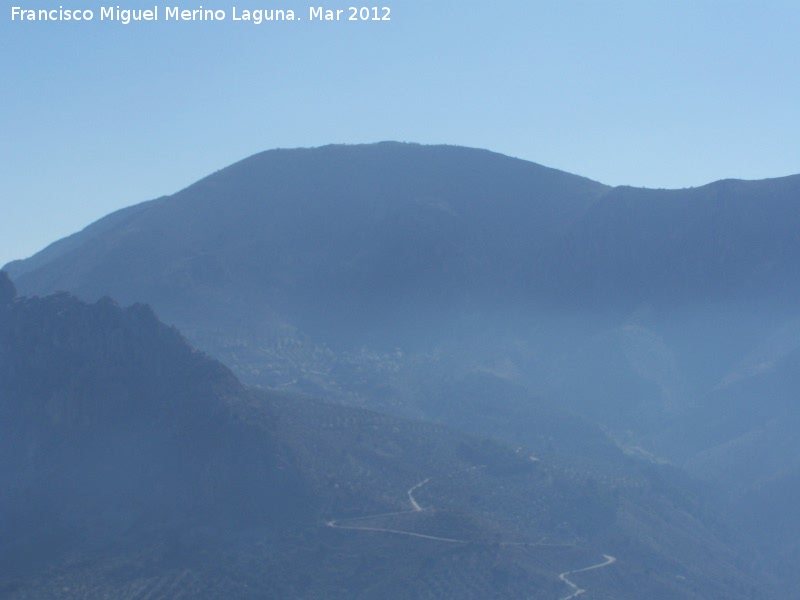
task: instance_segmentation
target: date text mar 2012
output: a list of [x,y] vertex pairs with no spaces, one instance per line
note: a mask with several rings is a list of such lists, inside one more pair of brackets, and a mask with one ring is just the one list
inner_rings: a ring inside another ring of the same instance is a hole
[[338,21],[342,20],[357,21],[387,21],[391,20],[391,9],[388,7],[369,7],[365,6],[361,7],[349,7],[346,9],[326,9],[321,6],[311,6],[309,9],[309,20],[314,21]]

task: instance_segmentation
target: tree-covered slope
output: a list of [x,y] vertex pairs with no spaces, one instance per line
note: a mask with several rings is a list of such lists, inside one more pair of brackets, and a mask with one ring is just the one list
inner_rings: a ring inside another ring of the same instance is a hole
[[[203,597],[390,598],[416,597],[559,598],[571,592],[560,573],[601,597],[638,598],[644,589],[653,598],[751,598],[767,589],[737,552],[730,532],[711,515],[701,493],[673,471],[631,459],[623,471],[571,462],[569,457],[538,458],[531,451],[461,434],[438,425],[416,422],[302,398],[245,390],[224,366],[192,350],[175,330],[161,324],[145,305],[122,309],[106,298],[90,306],[66,294],[37,298],[15,298],[10,280],[0,273],[0,467],[1,489],[0,595],[5,598]],[[585,575],[566,573],[607,562],[605,554],[617,559]]]

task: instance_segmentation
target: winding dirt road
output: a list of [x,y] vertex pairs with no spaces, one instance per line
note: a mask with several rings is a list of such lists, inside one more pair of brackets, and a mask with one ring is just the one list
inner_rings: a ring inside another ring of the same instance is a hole
[[422,512],[424,509],[418,504],[413,495],[413,492],[421,487],[430,481],[430,478],[426,478],[426,479],[409,489],[407,493],[410,502],[412,506],[413,512]]
[[464,540],[435,536],[400,530],[354,525],[344,525],[341,523],[352,523],[380,517],[393,516],[406,514],[423,512],[426,510],[415,499],[413,493],[431,480],[427,478],[408,489],[407,493],[411,506],[411,510],[358,517],[346,519],[332,520],[326,522],[326,526],[338,529],[342,529],[380,532],[445,542],[452,543],[459,543],[464,544],[469,542]]
[[605,561],[591,566],[562,573],[558,577],[571,588],[572,592],[570,595],[563,598],[560,600],[571,600],[587,592],[586,590],[580,588],[574,583],[568,579],[568,576],[578,573],[599,569],[610,565],[616,562],[616,558],[612,556],[603,554]]
[[[357,525],[358,522],[377,518],[425,512],[427,509],[421,506],[414,497],[414,492],[428,483],[432,479],[428,477],[407,490],[408,499],[411,506],[410,510],[377,514],[359,517],[329,520],[324,525],[335,529],[379,532],[450,543],[467,544],[472,542],[466,540],[436,536],[401,530]],[[606,567],[616,562],[616,557],[604,554],[605,561],[591,566],[561,573],[558,578],[571,588],[572,594],[559,600],[571,600],[587,592],[569,579],[569,576],[576,574]],[[527,542],[504,542],[499,545],[520,546],[553,546],[564,547],[571,546],[574,544],[545,543],[544,538],[538,542],[533,543]],[[472,466],[469,470],[477,468]]]

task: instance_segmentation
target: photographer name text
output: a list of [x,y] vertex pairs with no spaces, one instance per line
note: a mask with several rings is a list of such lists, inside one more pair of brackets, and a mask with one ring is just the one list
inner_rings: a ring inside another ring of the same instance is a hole
[[11,22],[88,22],[97,21],[118,23],[124,25],[161,21],[170,22],[219,22],[226,21],[257,24],[285,21],[338,22],[391,22],[391,8],[386,6],[351,6],[339,8],[328,8],[321,6],[309,6],[304,9],[264,8],[256,9],[250,8],[244,9],[233,6],[229,8],[205,8],[201,6],[193,8],[183,8],[179,6],[161,6],[155,5],[150,8],[127,8],[119,6],[101,6],[94,9],[74,8],[27,8],[19,6],[11,6],[10,18]]

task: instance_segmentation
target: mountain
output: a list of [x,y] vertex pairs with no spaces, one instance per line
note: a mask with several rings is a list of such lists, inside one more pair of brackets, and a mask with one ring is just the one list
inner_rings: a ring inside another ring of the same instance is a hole
[[549,397],[620,432],[660,430],[662,420],[688,408],[714,388],[738,362],[797,317],[800,212],[794,209],[800,190],[800,176],[753,182],[728,180],[686,190],[613,189],[590,180],[490,152],[456,147],[384,143],[263,152],[219,171],[176,194],[118,211],[26,260],[6,265],[23,294],[45,294],[64,289],[92,302],[108,294],[123,303],[148,302],[164,320],[179,327],[195,345],[224,361],[245,382],[323,396],[408,416],[432,418],[435,411],[417,391],[435,363],[451,380],[480,371],[526,387],[532,396]]
[[710,513],[700,491],[672,469],[631,459],[622,473],[535,457],[529,452],[433,425],[294,396],[246,389],[219,363],[191,349],[177,331],[160,323],[146,305],[121,308],[108,298],[89,305],[63,293],[41,298],[16,298],[10,280],[0,272],[0,515],[0,595],[4,598],[253,598],[274,597],[313,598],[555,598],[586,588],[601,598],[750,598],[768,594],[770,584],[756,576],[735,549],[735,536]]
[[[225,363],[244,383],[448,426],[532,450],[538,456],[604,472],[625,470],[619,452],[671,464],[707,482],[722,499],[719,510],[748,517],[754,535],[772,530],[800,536],[800,515],[792,502],[799,443],[790,419],[799,385],[791,373],[798,341],[800,266],[800,175],[760,181],[726,180],[691,189],[661,190],[606,186],[574,175],[486,151],[448,146],[381,144],[267,151],[236,163],[175,194],[118,211],[29,258],[6,265],[23,295],[45,295],[64,289],[91,303],[108,294],[123,303],[145,302],[197,346]],[[763,540],[765,571],[781,565],[781,576],[792,585],[798,559],[791,543],[771,544]]]
[[107,295],[128,303],[146,296],[157,312],[186,331],[214,338],[217,320],[245,335],[279,335],[297,328],[334,341],[366,334],[390,318],[395,325],[391,335],[402,337],[402,326],[421,334],[428,319],[452,313],[453,303],[465,310],[491,303],[511,290],[523,295],[531,291],[523,275],[536,266],[546,249],[608,189],[603,185],[569,174],[484,151],[387,143],[370,146],[333,146],[311,150],[277,150],[259,154],[213,174],[177,194],[123,210],[54,245],[28,261],[13,263],[6,267],[25,295],[68,289],[91,301]]
[[650,190],[622,186],[609,191],[570,231],[559,246],[559,251],[570,258],[559,264],[568,270],[560,278],[564,286],[562,298],[571,297],[579,307],[582,300],[619,307],[635,308],[644,303],[673,310],[688,305],[742,303],[763,300],[769,293],[776,305],[796,298],[800,271],[794,258],[800,250],[800,240],[796,234],[800,219],[796,206],[800,184],[800,175],[759,181],[724,180],[696,188],[677,190]]
[[89,306],[64,293],[42,298],[11,300],[8,291],[13,289],[3,272],[0,317],[0,487],[1,572],[6,576],[42,567],[47,558],[80,551],[90,554],[172,540],[172,530],[188,536],[209,527],[232,527],[241,520],[268,525],[291,520],[307,498],[299,490],[289,502],[288,492],[295,489],[293,477],[281,472],[272,440],[262,429],[243,423],[239,406],[248,397],[245,390],[227,368],[191,349],[176,331],[161,324],[147,305],[136,305],[124,310],[107,298]]
[[[384,143],[263,152],[219,171],[176,194],[118,211],[26,260],[6,265],[23,294],[45,294],[64,289],[92,302],[107,294],[123,303],[148,302],[165,321],[177,325],[195,344],[220,358],[245,380],[271,386],[291,384],[298,391],[342,395],[353,393],[352,372],[372,360],[369,370],[391,368],[394,349],[429,353],[451,339],[457,347],[471,340],[522,347],[529,363],[542,362],[535,355],[568,342],[567,352],[596,335],[644,317],[643,327],[684,353],[727,334],[726,344],[702,373],[686,365],[687,377],[709,387],[764,336],[794,316],[792,299],[797,295],[800,213],[793,209],[800,190],[800,176],[754,182],[727,180],[688,190],[614,189],[573,175],[485,151],[455,147]],[[702,322],[679,328],[670,320],[694,318]]]

